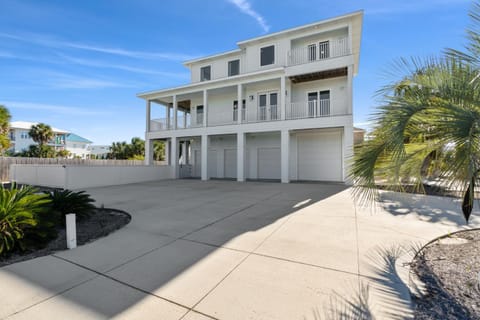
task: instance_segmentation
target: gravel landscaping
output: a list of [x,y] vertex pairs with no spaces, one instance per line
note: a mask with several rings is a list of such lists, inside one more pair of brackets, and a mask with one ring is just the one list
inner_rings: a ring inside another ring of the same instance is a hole
[[[77,245],[79,246],[91,242],[125,226],[130,222],[131,216],[126,212],[114,209],[101,208],[97,208],[90,217],[81,221],[77,221],[76,229],[77,231]],[[31,259],[51,254],[57,251],[66,250],[66,238],[65,227],[58,229],[58,237],[47,244],[47,246],[39,250],[13,253],[6,257],[0,257],[0,267],[14,263]]]
[[462,231],[440,239],[433,242],[422,249],[412,263],[412,270],[425,286],[424,295],[415,298],[415,319],[465,319],[480,320],[480,230],[474,230]]

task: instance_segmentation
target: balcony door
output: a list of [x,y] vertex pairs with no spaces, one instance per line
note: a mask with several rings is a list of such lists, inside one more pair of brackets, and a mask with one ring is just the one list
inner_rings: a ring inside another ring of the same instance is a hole
[[278,94],[278,92],[269,92],[267,93],[260,93],[258,96],[258,107],[257,120],[261,121],[265,121],[278,120],[279,118]]

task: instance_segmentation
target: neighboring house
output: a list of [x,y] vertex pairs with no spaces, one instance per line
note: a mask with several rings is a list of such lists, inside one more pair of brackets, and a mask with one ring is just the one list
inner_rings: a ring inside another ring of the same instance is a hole
[[89,146],[93,143],[89,140],[79,136],[73,133],[69,133],[67,134],[66,135],[66,148],[70,153],[70,157],[73,158],[77,158],[86,159],[90,157],[90,150]]
[[[273,179],[285,182],[296,180],[310,180],[347,182],[348,160],[353,152],[352,81],[358,71],[363,11],[345,15],[239,42],[238,49],[185,62],[191,73],[191,84],[137,94],[146,101],[146,164],[151,164],[153,157],[153,140],[167,141],[166,153],[176,178],[199,177],[203,180],[214,178],[232,178],[241,181],[248,179]],[[151,114],[165,114],[164,118],[152,118]]]
[[361,128],[354,127],[354,145],[359,145],[363,143],[365,139],[366,130]]
[[[21,121],[10,122],[10,130],[9,137],[11,142],[10,151],[16,153],[21,152],[28,149],[30,145],[35,145],[36,143],[32,139],[29,134],[30,129],[33,125],[37,125],[38,123],[29,122]],[[55,148],[55,150],[62,150],[66,148],[66,140],[65,138],[68,132],[68,131],[52,127],[52,131],[54,132],[54,138],[47,144]]]
[[90,145],[89,148],[91,157],[93,158],[100,159],[106,159],[110,151],[111,146],[107,145]]

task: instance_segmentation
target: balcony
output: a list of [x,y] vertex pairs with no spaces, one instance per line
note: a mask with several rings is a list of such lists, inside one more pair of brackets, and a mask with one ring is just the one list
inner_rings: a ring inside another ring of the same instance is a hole
[[[238,110],[233,110],[226,107],[224,112],[209,112],[207,119],[207,127],[212,127],[228,125],[239,125],[253,123],[262,123],[282,120],[280,105],[268,105],[266,106],[251,108],[245,108],[241,110],[241,118],[239,122]],[[332,105],[331,99],[321,99],[319,100],[294,102],[286,104],[285,111],[285,121],[318,118],[326,118],[330,117],[348,115],[347,106],[339,105]],[[177,130],[193,128],[203,127],[203,112],[191,118],[189,114],[186,119],[182,116],[177,118]],[[167,117],[158,119],[152,119],[150,123],[150,132],[174,130],[174,121],[172,117],[169,122]]]
[[342,38],[330,41],[325,41],[314,44],[304,47],[300,47],[294,48],[288,52],[287,57],[287,66],[292,66],[321,61],[333,58],[345,56],[351,54],[351,51],[349,45],[349,38],[347,37]]

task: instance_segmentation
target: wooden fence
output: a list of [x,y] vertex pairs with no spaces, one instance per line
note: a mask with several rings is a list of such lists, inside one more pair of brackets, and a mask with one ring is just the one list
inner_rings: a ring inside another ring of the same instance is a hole
[[[89,166],[139,166],[144,165],[144,160],[116,160],[110,159],[104,160],[82,159],[74,159],[52,158],[40,158],[18,157],[0,157],[0,181],[9,181],[10,177],[10,164],[27,164],[50,165],[59,165],[57,164],[66,165]],[[155,161],[153,165],[166,165],[165,161]]]

